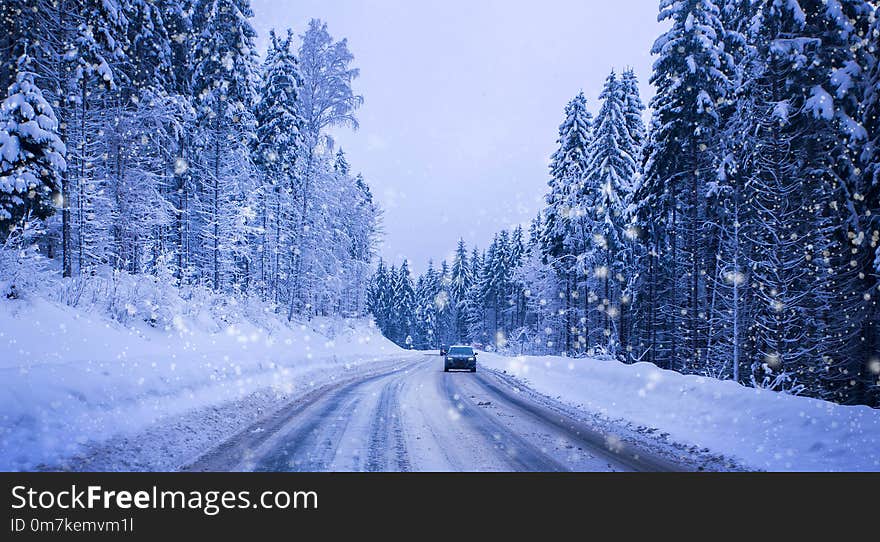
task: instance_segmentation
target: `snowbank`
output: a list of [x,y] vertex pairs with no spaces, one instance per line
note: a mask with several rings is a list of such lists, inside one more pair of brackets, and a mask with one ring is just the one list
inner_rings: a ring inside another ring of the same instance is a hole
[[818,400],[744,387],[731,382],[667,371],[646,363],[628,365],[606,360],[547,357],[527,357],[507,358],[491,354],[481,354],[480,361],[485,366],[511,374],[537,391],[586,411],[667,433],[671,440],[708,449],[736,459],[751,468],[773,471],[880,471],[880,411],[865,407],[849,407]]
[[314,321],[307,325],[291,324],[268,313],[259,318],[220,318],[209,310],[183,311],[172,319],[174,325],[154,328],[142,318],[132,318],[124,325],[99,310],[77,309],[42,299],[0,300],[0,470],[27,470],[49,465],[78,452],[84,444],[98,442],[117,435],[137,432],[154,423],[197,409],[242,398],[258,390],[269,389],[285,395],[317,376],[326,380],[364,363],[399,355],[401,351],[364,320]]

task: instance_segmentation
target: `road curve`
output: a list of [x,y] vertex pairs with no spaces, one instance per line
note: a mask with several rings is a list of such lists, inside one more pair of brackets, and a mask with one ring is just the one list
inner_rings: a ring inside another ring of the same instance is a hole
[[662,457],[650,455],[576,418],[563,406],[530,391],[504,375],[482,369],[477,373],[443,373],[440,357],[414,353],[389,369],[356,379],[337,382],[295,400],[267,418],[226,441],[184,468],[197,471],[534,471],[641,471],[680,470],[685,468]]

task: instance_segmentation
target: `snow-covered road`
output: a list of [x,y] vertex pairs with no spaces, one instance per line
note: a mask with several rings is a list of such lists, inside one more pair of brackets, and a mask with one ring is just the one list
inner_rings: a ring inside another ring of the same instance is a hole
[[496,371],[481,370],[477,373],[443,373],[441,360],[437,355],[412,354],[380,372],[332,384],[297,399],[268,418],[254,424],[190,464],[187,470],[332,471],[609,471],[691,469],[693,465],[649,451],[650,447],[634,447],[625,439],[595,427],[560,404],[522,387],[518,382]]

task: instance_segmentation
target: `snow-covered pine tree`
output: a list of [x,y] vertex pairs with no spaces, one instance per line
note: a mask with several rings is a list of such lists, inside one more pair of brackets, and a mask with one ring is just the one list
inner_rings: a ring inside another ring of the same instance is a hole
[[446,260],[442,260],[440,266],[438,275],[439,285],[439,290],[435,300],[438,313],[438,329],[440,344],[455,344],[463,342],[458,337],[456,333],[457,324],[456,320],[457,316],[457,311],[452,301],[451,290],[452,279],[450,266]]
[[802,386],[816,394],[822,386],[838,401],[849,401],[849,393],[863,389],[867,360],[851,355],[859,333],[863,307],[856,266],[850,265],[866,247],[850,241],[857,239],[851,192],[847,196],[852,168],[847,146],[862,128],[854,121],[850,93],[853,47],[857,32],[852,25],[864,15],[865,2],[792,1],[785,4],[761,2],[752,23],[754,44],[763,63],[750,85],[755,108],[751,133],[759,151],[749,178],[750,202],[756,214],[751,262],[755,298],[752,337],[754,341],[753,377],[757,383],[769,382],[779,388]]
[[[638,78],[632,68],[627,68],[622,74],[620,82],[624,105],[623,110],[630,139],[636,150],[641,151],[646,138],[646,131],[643,116],[645,107],[641,97]],[[634,157],[638,163],[640,160],[640,154]]]
[[867,225],[865,242],[874,253],[874,257],[862,271],[869,281],[868,289],[862,295],[871,306],[863,325],[864,346],[869,355],[869,375],[873,375],[873,382],[868,381],[866,403],[875,406],[880,405],[880,356],[875,355],[880,349],[880,306],[877,301],[880,297],[880,217],[880,5],[870,17],[871,23],[865,37],[868,65],[863,89],[862,106],[862,124],[866,130],[867,137],[861,153],[862,187],[860,194],[864,195],[865,210],[863,214]]
[[415,290],[408,262],[405,258],[399,269],[395,271],[392,265],[393,279],[392,289],[393,293],[392,318],[394,322],[393,329],[395,333],[394,337],[389,337],[402,347],[411,346],[416,332],[416,301]]
[[[667,363],[664,322],[670,319],[660,312],[670,291],[668,273],[660,267],[660,257],[669,243],[672,232],[667,226],[666,218],[670,216],[671,193],[663,188],[661,180],[657,177],[649,178],[644,174],[633,195],[633,222],[639,233],[639,244],[635,252],[639,276],[633,287],[633,299],[639,301],[633,305],[633,336],[631,342],[635,350],[633,358],[659,365]],[[647,172],[645,159],[654,154],[654,149],[662,143],[654,140],[653,132],[658,129],[659,119],[654,115],[642,150],[643,170]]]
[[[713,298],[709,306],[708,349],[710,363],[706,368],[707,373],[719,378],[729,377],[738,382],[743,382],[743,363],[753,355],[746,336],[752,322],[750,308],[752,296],[749,288],[751,277],[748,258],[752,252],[749,232],[754,223],[754,217],[747,198],[750,191],[746,183],[750,175],[756,150],[748,134],[754,108],[746,92],[736,99],[735,109],[725,118],[721,146],[724,157],[718,180],[718,223],[719,241],[716,273],[713,278]],[[752,63],[748,59],[741,68],[744,73],[751,68]]]
[[[588,149],[591,139],[592,117],[586,107],[586,99],[581,91],[566,107],[566,117],[559,129],[558,148],[551,159],[549,189],[546,201],[542,239],[545,255],[560,275],[565,286],[565,351],[571,352],[575,336],[590,336],[586,331],[579,333],[577,326],[577,270],[579,261],[582,267],[587,250],[586,237],[582,228],[578,228],[574,219],[576,213],[585,218],[589,200],[585,193],[584,175],[587,169]],[[584,310],[583,321],[587,323],[587,314]],[[585,291],[583,299],[585,304],[588,296]]]
[[586,100],[582,91],[566,105],[565,118],[559,129],[558,147],[551,158],[549,190],[546,200],[548,205],[545,210],[543,234],[544,249],[549,256],[556,258],[564,254],[564,240],[568,226],[567,222],[570,212],[568,205],[568,195],[572,190],[571,184],[579,182],[587,166],[588,156],[587,151],[591,137],[592,117],[586,106]]
[[169,167],[176,152],[180,131],[184,130],[189,111],[185,104],[162,90],[147,86],[131,96],[127,107],[117,100],[107,101],[115,115],[115,122],[104,131],[104,136],[99,140],[112,158],[108,167],[103,167],[106,190],[110,196],[107,203],[111,220],[105,224],[98,222],[92,228],[106,228],[105,237],[112,240],[112,245],[104,252],[114,268],[134,273],[154,272],[160,261],[172,260],[173,249],[165,244],[170,240],[166,232],[174,223],[174,208],[169,196],[174,187],[173,171]]
[[749,90],[749,82],[760,67],[761,61],[749,39],[749,23],[753,16],[755,5],[751,0],[729,0],[722,8],[722,18],[726,33],[726,48],[733,56],[734,68],[732,79],[734,94],[719,106],[721,136],[717,144],[721,159],[714,191],[717,204],[715,212],[718,237],[715,272],[707,277],[712,293],[707,312],[707,362],[702,372],[720,378],[729,378],[743,383],[743,362],[753,355],[746,335],[751,324],[748,256],[751,252],[749,232],[753,219],[748,198],[747,181],[757,152],[749,131],[755,110]]
[[631,360],[634,350],[630,340],[636,332],[636,320],[633,314],[634,302],[641,276],[637,263],[644,258],[643,233],[644,229],[638,225],[636,194],[642,182],[642,159],[647,135],[643,117],[645,107],[640,96],[639,81],[633,69],[626,69],[622,75],[621,82],[624,95],[624,109],[628,131],[633,147],[637,167],[629,190],[624,199],[624,218],[627,223],[626,232],[626,244],[622,256],[622,287],[620,309],[619,342],[626,357]]
[[865,40],[865,51],[868,63],[861,100],[862,104],[862,125],[866,130],[868,137],[862,151],[861,159],[865,178],[864,184],[877,190],[880,185],[880,5],[870,16],[871,23],[866,33]]
[[354,185],[351,191],[349,200],[351,204],[348,210],[350,214],[346,224],[348,228],[349,246],[348,274],[347,278],[348,290],[348,313],[357,316],[362,315],[366,312],[365,291],[369,276],[369,269],[374,258],[381,231],[382,210],[374,200],[371,189],[360,173],[354,179]]
[[3,30],[0,34],[0,92],[5,92],[15,82],[17,77],[19,60],[26,52],[27,44],[39,39],[38,31],[39,27],[36,23],[40,1],[34,0],[6,0],[0,4],[0,26]]
[[437,302],[437,298],[441,290],[441,277],[434,268],[433,261],[429,261],[427,271],[418,279],[415,293],[416,305],[417,334],[415,344],[419,349],[438,349],[441,336],[439,307]]
[[478,292],[472,307],[471,321],[471,335],[488,344],[494,343],[494,335],[497,330],[497,311],[493,310],[497,307],[497,294],[500,278],[497,274],[499,258],[498,251],[498,236],[497,232],[485,252],[483,264],[475,281],[474,289]]
[[[870,361],[877,351],[866,349],[870,329],[864,325],[873,310],[873,303],[865,297],[875,286],[875,282],[863,271],[871,269],[874,252],[867,241],[872,231],[871,207],[876,208],[876,203],[868,203],[864,195],[869,194],[859,167],[858,156],[868,134],[859,122],[861,111],[859,88],[865,78],[865,69],[871,61],[864,38],[869,30],[869,20],[875,9],[871,2],[864,0],[841,0],[837,2],[801,2],[807,13],[805,35],[818,38],[822,45],[817,52],[818,61],[828,70],[811,73],[812,83],[821,85],[833,99],[833,114],[828,118],[827,103],[817,104],[812,116],[827,119],[826,134],[817,134],[816,140],[826,136],[829,150],[824,157],[828,164],[827,176],[828,214],[830,219],[828,272],[824,275],[827,302],[826,323],[821,335],[822,359],[827,369],[823,375],[821,396],[845,404],[866,402],[875,376],[870,369]],[[818,90],[813,90],[813,100],[823,101]]]
[[126,31],[126,55],[129,61],[124,64],[121,70],[125,74],[126,84],[121,88],[123,101],[132,93],[136,93],[145,87],[162,88],[169,87],[174,76],[172,39],[168,32],[169,28],[164,21],[165,14],[173,15],[167,3],[143,0],[127,0],[122,6],[127,22]]
[[67,4],[54,4],[54,17],[58,22],[61,43],[56,43],[59,67],[59,87],[63,98],[60,102],[61,136],[68,149],[66,174],[62,187],[62,228],[63,276],[69,277],[87,267],[92,267],[104,263],[104,249],[108,241],[105,235],[107,224],[100,224],[95,219],[108,216],[105,187],[96,170],[102,154],[95,134],[99,134],[108,119],[99,105],[101,95],[117,86],[113,66],[125,58],[127,21],[123,7],[127,3],[114,0],[78,0]]
[[114,268],[134,273],[153,272],[175,259],[177,235],[172,232],[175,209],[172,195],[175,190],[174,163],[181,137],[191,116],[188,102],[177,94],[176,73],[174,69],[173,41],[165,17],[172,21],[177,12],[166,3],[130,0],[120,6],[127,21],[123,47],[126,57],[111,64],[117,75],[117,88],[104,98],[100,108],[106,109],[109,122],[104,122],[100,141],[108,160],[98,168],[104,180],[103,189],[109,196],[106,207],[111,220],[106,225],[96,220],[94,226],[108,229],[103,237],[112,240],[112,246],[105,250],[105,258]]
[[559,352],[560,343],[559,338],[563,336],[565,301],[557,297],[561,289],[558,273],[546,262],[540,242],[529,244],[520,264],[513,272],[513,280],[524,285],[523,294],[525,302],[525,313],[523,326],[512,335],[511,341],[519,346],[521,352],[554,353]]
[[402,331],[400,327],[400,319],[397,311],[398,297],[398,284],[399,274],[396,265],[392,264],[387,270],[388,282],[388,316],[386,324],[387,332],[385,336],[399,345],[406,335],[405,329]]
[[312,260],[325,274],[324,285],[330,281],[337,282],[339,287],[327,292],[324,299],[344,314],[358,314],[363,311],[361,293],[375,249],[379,221],[381,213],[373,200],[372,195],[361,174],[356,177],[350,176],[350,167],[341,148],[335,155],[333,171],[330,176],[320,176],[316,177],[320,187],[320,223],[315,225],[316,230],[311,237],[317,236],[321,249],[310,251],[316,257]]
[[589,160],[585,176],[587,197],[592,198],[583,217],[576,218],[578,222],[585,221],[582,227],[592,239],[592,248],[598,253],[589,260],[597,262],[592,274],[600,292],[599,309],[603,316],[601,341],[606,351],[613,353],[617,351],[619,334],[617,327],[620,310],[621,289],[617,278],[625,271],[623,256],[628,242],[627,233],[630,227],[627,206],[638,169],[636,158],[638,149],[631,137],[626,114],[627,105],[624,88],[613,71],[608,77],[600,97],[602,104],[594,123],[593,136],[588,152]]
[[505,333],[504,324],[504,313],[506,306],[506,296],[509,281],[508,252],[509,233],[503,229],[500,233],[496,234],[486,253],[484,265],[482,267],[478,285],[482,310],[482,328],[479,335],[498,347],[503,347]]
[[481,253],[477,247],[473,247],[470,256],[471,275],[473,279],[472,285],[468,292],[464,306],[467,319],[468,329],[468,336],[471,341],[482,342],[486,342],[488,337],[484,336],[483,309],[481,282],[483,263],[485,259],[485,254]]
[[393,307],[393,292],[392,285],[393,279],[385,265],[384,261],[380,259],[375,272],[371,280],[369,288],[367,292],[367,310],[371,313],[378,328],[386,337],[391,338],[391,322]]
[[297,61],[292,50],[293,31],[288,30],[286,36],[281,39],[274,30],[270,32],[269,47],[262,67],[260,97],[255,109],[257,127],[253,156],[262,176],[261,191],[262,250],[260,256],[260,276],[269,296],[275,303],[290,302],[291,284],[283,278],[293,276],[293,243],[296,238],[299,208],[296,204],[299,181],[297,167],[299,158],[304,156],[303,120],[299,112],[298,94],[301,83]]
[[254,43],[256,34],[249,21],[253,15],[248,0],[206,0],[197,6],[205,23],[194,43],[195,56],[191,82],[195,99],[200,141],[199,198],[201,221],[201,266],[206,280],[216,292],[235,281],[236,269],[242,262],[231,255],[231,249],[237,246],[243,232],[235,228],[241,223],[237,220],[235,205],[243,202],[244,190],[242,174],[249,157],[248,149],[254,137],[252,107],[255,96],[256,53]]
[[194,43],[202,31],[196,22],[199,11],[195,9],[196,0],[164,0],[160,3],[167,34],[171,39],[172,71],[172,84],[168,91],[183,112],[183,129],[175,133],[177,141],[173,155],[168,156],[168,168],[173,182],[172,189],[167,197],[174,205],[174,224],[170,230],[169,246],[173,246],[176,253],[175,276],[180,283],[189,282],[195,275],[193,263],[193,250],[198,248],[198,218],[194,203],[198,189],[193,165],[199,162],[194,159],[196,138],[195,112],[190,69],[195,58]]
[[63,173],[66,168],[64,157],[66,150],[58,134],[59,124],[53,109],[36,83],[30,58],[26,52],[18,59],[15,80],[9,87],[8,94],[0,106],[0,241],[4,241],[14,229],[21,226],[23,221],[31,217],[44,219],[51,215],[60,201],[60,193]]
[[455,343],[465,341],[469,338],[468,327],[468,313],[467,306],[468,294],[474,281],[464,239],[460,239],[456,249],[450,273],[450,285],[449,289],[450,303],[453,314]]
[[673,26],[655,42],[652,51],[656,56],[652,81],[658,91],[651,103],[654,116],[645,169],[645,178],[638,200],[653,201],[643,222],[661,225],[664,231],[653,238],[652,254],[661,259],[654,277],[654,295],[662,297],[659,308],[664,317],[660,332],[651,331],[653,359],[664,367],[691,368],[699,365],[706,348],[705,311],[708,291],[705,277],[714,253],[707,241],[714,237],[707,229],[707,186],[718,166],[718,156],[714,150],[719,122],[718,106],[730,93],[729,75],[732,71],[732,57],[724,49],[725,34],[720,18],[720,10],[713,0],[661,0],[660,19],[670,21]]
[[512,232],[510,236],[508,271],[509,275],[507,301],[507,311],[509,315],[509,321],[507,327],[509,334],[525,325],[526,300],[524,295],[525,283],[514,279],[514,271],[523,264],[526,253],[526,247],[522,225],[518,225]]

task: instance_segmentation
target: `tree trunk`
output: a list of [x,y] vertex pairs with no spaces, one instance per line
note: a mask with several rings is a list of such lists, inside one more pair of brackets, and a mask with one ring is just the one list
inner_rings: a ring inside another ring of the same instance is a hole
[[215,291],[220,291],[219,248],[219,199],[220,195],[219,184],[220,162],[220,107],[218,103],[216,113],[218,118],[215,122],[214,147],[214,167],[212,213],[213,225],[213,285]]

